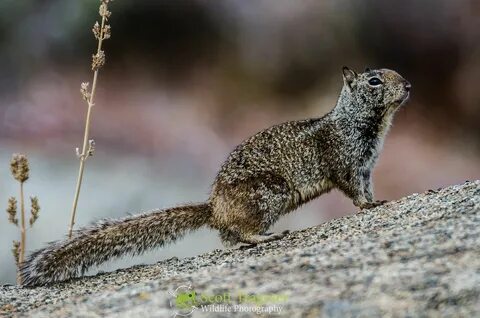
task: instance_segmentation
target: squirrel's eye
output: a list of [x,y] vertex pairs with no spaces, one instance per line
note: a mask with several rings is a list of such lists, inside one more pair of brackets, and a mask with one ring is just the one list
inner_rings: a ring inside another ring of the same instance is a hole
[[374,77],[374,78],[369,79],[368,83],[373,86],[377,86],[382,84],[381,80],[377,78]]

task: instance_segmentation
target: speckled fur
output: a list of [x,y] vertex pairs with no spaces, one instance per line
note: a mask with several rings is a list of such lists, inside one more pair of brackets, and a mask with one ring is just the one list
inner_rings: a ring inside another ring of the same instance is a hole
[[[28,286],[42,285],[74,277],[85,272],[91,266],[100,264],[111,258],[127,254],[139,254],[147,250],[173,241],[189,231],[197,229],[204,225],[217,229],[224,244],[233,245],[240,242],[255,244],[282,238],[286,233],[266,234],[267,230],[283,215],[294,210],[303,204],[334,188],[341,189],[359,208],[369,208],[379,204],[373,197],[371,173],[396,110],[408,99],[410,84],[397,73],[388,69],[372,70],[359,74],[345,67],[343,71],[344,84],[337,103],[331,112],[320,118],[288,122],[271,127],[256,134],[237,146],[222,166],[214,182],[210,197],[206,203],[184,206],[137,215],[118,220],[105,220],[77,231],[71,240],[52,242],[46,247],[31,254],[21,266],[22,284]],[[368,80],[374,77],[381,79],[382,85],[371,85]]]
[[206,223],[211,214],[208,204],[203,203],[199,204],[183,206],[162,210],[155,210],[145,213],[116,220],[104,219],[93,225],[82,229],[76,230],[71,240],[51,242],[48,246],[33,253],[27,258],[21,267],[22,284],[27,286],[42,285],[74,277],[85,272],[92,266],[100,264],[112,258],[127,254],[136,255],[150,249],[164,245],[179,238],[189,231],[197,229]]

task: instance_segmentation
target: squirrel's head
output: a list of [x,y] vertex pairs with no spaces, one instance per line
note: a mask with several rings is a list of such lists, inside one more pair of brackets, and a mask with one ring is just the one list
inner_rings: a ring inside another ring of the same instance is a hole
[[411,84],[395,71],[386,69],[371,70],[367,68],[363,73],[357,74],[354,70],[344,67],[343,70],[344,88],[341,94],[347,94],[352,106],[359,111],[367,111],[385,114],[396,109],[408,100]]

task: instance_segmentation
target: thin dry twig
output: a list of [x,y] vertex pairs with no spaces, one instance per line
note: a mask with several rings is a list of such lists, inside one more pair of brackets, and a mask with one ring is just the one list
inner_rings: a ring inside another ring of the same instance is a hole
[[75,221],[76,213],[83,176],[86,160],[93,155],[95,148],[95,144],[93,139],[89,139],[89,135],[92,111],[97,84],[99,70],[105,63],[105,54],[102,48],[103,41],[111,37],[111,26],[106,24],[112,13],[108,10],[108,3],[114,0],[100,0],[99,14],[101,17],[101,23],[96,22],[91,30],[98,42],[97,51],[92,57],[92,63],[91,67],[93,72],[93,78],[91,92],[88,88],[90,83],[82,83],[80,91],[87,104],[87,109],[84,133],[82,149],[76,148],[76,154],[80,161],[78,175],[72,207],[68,235],[71,239]]

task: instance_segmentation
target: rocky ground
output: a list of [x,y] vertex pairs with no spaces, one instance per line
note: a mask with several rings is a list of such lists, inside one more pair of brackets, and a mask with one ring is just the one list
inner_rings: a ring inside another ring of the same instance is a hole
[[[447,316],[471,317],[480,315],[480,180],[437,190],[430,190],[422,194],[415,194],[380,207],[331,221],[305,230],[292,233],[282,240],[255,247],[218,250],[193,258],[166,260],[153,265],[139,266],[47,287],[28,289],[11,286],[0,287],[0,316],[65,317],[168,317],[193,311],[192,317],[223,317],[231,315],[225,312],[203,312],[200,303],[205,295],[231,295],[230,303],[224,298],[217,302],[217,310],[238,310],[238,293],[257,294],[256,304],[250,299],[242,302],[243,310],[258,310],[260,316],[311,317],[386,317]],[[183,292],[189,284],[199,300],[193,308],[189,302],[183,309],[175,305],[175,299],[169,292]],[[236,311],[235,315],[249,317],[258,313]],[[266,309],[281,311],[269,314],[259,312]],[[270,297],[263,306],[259,297]]]

